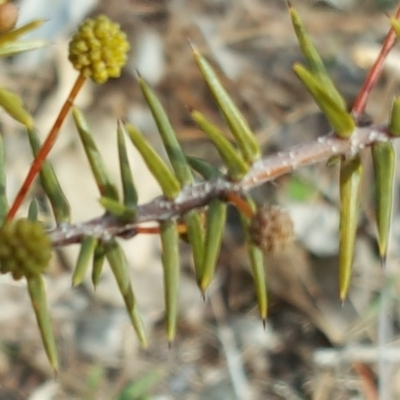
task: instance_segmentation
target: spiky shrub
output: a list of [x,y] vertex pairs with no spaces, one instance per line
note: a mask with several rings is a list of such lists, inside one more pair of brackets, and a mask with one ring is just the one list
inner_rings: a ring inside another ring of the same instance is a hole
[[[255,137],[244,118],[220,83],[208,61],[193,47],[194,59],[235,140],[235,146],[199,110],[190,110],[192,119],[208,137],[220,154],[227,173],[222,173],[203,160],[184,154],[169,119],[156,95],[139,75],[138,83],[155,120],[169,159],[169,164],[165,163],[138,129],[129,123],[119,123],[116,136],[121,176],[122,195],[106,173],[102,159],[83,115],[76,107],[72,110],[74,121],[100,193],[100,202],[106,211],[102,216],[78,225],[71,224],[69,206],[47,157],[57,138],[59,130],[77,94],[87,78],[103,84],[111,77],[118,77],[125,62],[129,45],[120,27],[104,16],[85,21],[71,40],[69,58],[80,74],[43,145],[39,141],[32,118],[16,95],[0,87],[0,105],[26,128],[35,160],[13,204],[9,208],[5,191],[4,147],[0,139],[0,273],[11,273],[14,279],[25,278],[46,352],[53,369],[58,369],[57,353],[46,298],[43,277],[49,263],[52,247],[82,244],[72,279],[74,285],[80,284],[91,262],[93,286],[97,285],[106,258],[114,274],[134,328],[142,345],[146,347],[146,336],[130,281],[125,255],[119,243],[121,239],[152,232],[161,236],[167,335],[169,342],[174,341],[177,318],[177,298],[180,269],[178,246],[183,237],[190,243],[193,253],[195,276],[201,292],[205,293],[213,277],[223,234],[228,202],[236,206],[242,217],[261,319],[265,321],[267,314],[267,295],[263,253],[280,251],[293,238],[293,223],[279,205],[257,205],[249,193],[252,188],[308,165],[336,158],[340,163],[339,297],[344,301],[349,289],[356,231],[362,165],[359,152],[366,147],[371,148],[376,176],[376,210],[379,251],[383,265],[386,259],[393,194],[394,152],[391,140],[400,134],[400,100],[394,98],[392,112],[386,125],[360,126],[358,122],[364,111],[369,92],[379,76],[381,63],[395,43],[397,33],[400,37],[400,22],[395,18],[391,19],[392,27],[383,45],[382,52],[367,78],[351,111],[347,110],[344,100],[329,77],[321,59],[295,10],[290,5],[289,14],[307,65],[294,64],[294,70],[331,124],[332,131],[314,141],[263,158]],[[163,195],[146,204],[138,205],[138,199],[126,149],[126,136],[133,143],[162,189]],[[57,227],[46,232],[38,219],[36,202],[32,200],[28,218],[14,219],[37,173],[52,208]],[[42,46],[42,42],[25,42],[23,47],[18,40],[22,34],[40,25],[41,21],[36,21],[18,29],[12,29],[16,21],[8,21],[0,31],[0,54],[8,55]],[[143,228],[142,224],[149,221],[158,222],[158,229]],[[194,173],[203,179],[194,183]]]

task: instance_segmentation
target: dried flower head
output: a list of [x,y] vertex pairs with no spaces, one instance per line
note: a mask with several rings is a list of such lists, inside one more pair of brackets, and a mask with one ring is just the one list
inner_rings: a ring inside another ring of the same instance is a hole
[[113,22],[103,14],[94,19],[86,19],[72,38],[69,45],[69,58],[75,69],[79,70],[85,77],[89,77],[95,82],[100,84],[106,82],[110,77],[115,78],[120,76],[122,67],[126,64],[127,58],[127,53],[130,47],[125,33],[121,31],[119,24]]
[[293,222],[288,213],[279,205],[262,205],[257,211],[252,218],[249,229],[249,232],[252,242],[258,246],[265,253],[275,253],[286,249],[288,245],[292,243],[294,238],[294,229]]
[[20,219],[16,220],[6,221],[0,229],[0,273],[11,273],[14,279],[19,279],[24,276],[28,278],[44,272],[48,265],[51,257],[51,243],[49,238],[40,222],[33,222],[27,219]]
[[8,32],[14,28],[18,19],[19,13],[18,8],[15,4],[11,3],[3,3],[5,4],[0,4],[0,33],[3,33]]

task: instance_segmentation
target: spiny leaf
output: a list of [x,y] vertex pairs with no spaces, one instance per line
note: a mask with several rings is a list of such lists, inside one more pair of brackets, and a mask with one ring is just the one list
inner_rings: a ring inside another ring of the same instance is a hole
[[202,222],[201,216],[197,210],[191,210],[185,214],[183,218],[185,222],[187,229],[187,237],[192,249],[193,255],[194,266],[196,274],[201,270],[203,261],[204,254],[204,230]]
[[4,45],[5,43],[10,42],[14,42],[21,36],[27,33],[40,27],[46,21],[44,20],[35,20],[31,22],[11,31],[4,33],[0,35],[0,50]]
[[342,159],[340,167],[340,218],[339,241],[339,287],[340,297],[342,301],[346,298],[350,285],[357,227],[358,221],[360,189],[363,170],[360,157],[358,156],[349,160]]
[[394,180],[396,156],[395,151],[391,142],[377,143],[372,146],[372,152],[375,177],[376,195],[376,212],[378,235],[379,252],[380,254],[382,265],[385,265],[388,247],[392,213],[393,203]]
[[139,76],[139,81],[140,87],[156,123],[169,159],[178,180],[182,186],[187,185],[193,182],[193,178],[190,169],[178,140],[175,132],[163,107],[155,94],[143,79]]
[[134,182],[126,149],[126,145],[124,135],[124,128],[121,122],[119,122],[117,132],[118,146],[119,162],[122,185],[123,193],[123,204],[131,209],[137,207],[138,197],[137,192],[135,187]]
[[219,176],[221,176],[221,172],[216,168],[203,159],[196,157],[187,155],[186,158],[190,165],[193,170],[194,170],[201,175],[204,179],[209,180],[210,180]]
[[[40,172],[40,178],[42,186],[49,199],[53,212],[57,224],[66,223],[70,222],[70,206],[53,169],[49,161],[45,160],[42,165]],[[41,144],[35,129],[28,129],[27,131],[29,140],[33,155],[36,156],[41,148]]]
[[132,287],[130,281],[128,267],[125,255],[119,244],[114,240],[103,244],[106,256],[115,277],[126,306],[130,318],[139,340],[143,347],[147,347],[147,341],[142,320],[136,302]]
[[117,201],[105,197],[101,197],[99,201],[102,206],[104,207],[107,212],[116,217],[122,220],[127,222],[131,221],[135,218],[136,214],[136,208],[132,209]]
[[90,236],[86,236],[82,241],[82,242],[76,266],[74,270],[72,281],[72,286],[77,286],[83,282],[87,269],[88,269],[90,260],[92,257],[98,242],[96,238]]
[[30,203],[28,211],[28,220],[34,222],[38,220],[38,203],[36,199],[37,198],[33,198]]
[[6,192],[6,180],[5,157],[4,144],[1,134],[0,136],[0,225],[3,223],[8,211],[8,202]]
[[393,102],[392,105],[391,114],[388,131],[391,135],[396,136],[400,136],[400,97],[396,97]]
[[304,26],[300,17],[295,9],[290,6],[289,11],[293,27],[295,31],[302,52],[307,62],[308,67],[312,75],[320,84],[324,89],[327,94],[342,109],[346,109],[346,104],[343,98],[336,88],[330,77],[318,52]]
[[98,188],[102,197],[106,197],[118,201],[118,193],[116,188],[109,177],[106,171],[105,165],[90,132],[87,122],[83,114],[75,107],[73,109],[73,117],[82,143]]
[[166,314],[166,322],[168,342],[171,344],[176,336],[176,330],[178,310],[178,300],[179,278],[180,273],[179,252],[178,250],[179,246],[179,236],[176,221],[170,220],[160,223],[160,232],[162,251],[162,262],[164,270],[164,290]]
[[[179,143],[175,132],[163,107],[155,94],[143,79],[139,76],[139,83],[143,94],[156,122],[159,131],[165,148],[176,177],[182,187],[193,183],[193,176],[185,156]],[[201,222],[200,216],[197,210],[193,210],[184,215],[184,220],[187,227],[187,236],[193,252],[193,258],[196,272],[201,266],[203,255],[203,228]]]
[[238,147],[244,158],[249,164],[251,164],[260,157],[260,148],[254,134],[249,127],[247,122],[228,94],[216,75],[211,66],[208,62],[197,50],[193,48],[193,53],[202,75],[219,108],[228,124],[231,131],[237,142]]
[[334,99],[330,95],[314,76],[303,66],[300,64],[295,64],[293,68],[298,77],[303,83],[313,98],[316,103],[328,120],[335,132],[339,137],[346,138],[350,137],[353,132],[355,127],[355,123],[350,113],[349,113]]
[[222,240],[226,219],[227,204],[218,199],[214,199],[209,203],[206,215],[206,232],[204,249],[204,261],[200,273],[196,276],[201,290],[204,294],[211,282],[214,276],[216,265],[220,251]]
[[17,121],[25,126],[29,129],[33,128],[33,119],[30,113],[26,110],[20,97],[17,95],[3,88],[0,88],[0,106],[12,117]]
[[104,247],[101,243],[97,243],[96,247],[95,248],[93,256],[92,275],[92,282],[95,290],[100,280],[103,267],[105,258],[105,251]]
[[174,199],[179,193],[181,189],[179,182],[170,169],[152,147],[151,145],[137,129],[130,124],[126,124],[125,128],[132,142],[139,152],[140,153],[148,168],[158,182],[163,192],[164,196],[170,199]]
[[9,42],[0,46],[0,57],[8,57],[12,56],[29,51],[35,50],[43,47],[49,44],[47,41],[41,40],[29,40],[25,41]]
[[[211,282],[214,275],[217,259],[219,254],[226,217],[226,203],[225,203],[218,199],[214,199],[210,203],[206,212],[206,231],[204,243],[204,252],[202,265],[196,272],[196,277],[201,290],[204,293]],[[188,161],[193,169],[197,171],[205,180],[210,180],[221,175],[221,172],[203,160],[196,157],[187,156]]]
[[248,164],[244,161],[242,157],[221,131],[202,114],[196,110],[192,110],[191,113],[192,118],[213,143],[218,151],[227,169],[229,177],[233,180],[240,180],[247,172],[249,168]]
[[[250,220],[248,216],[241,212],[241,218],[247,244],[250,263],[254,281],[260,317],[265,325],[268,309],[267,287],[266,283],[265,262],[263,253],[258,246],[254,245],[250,237],[249,230]],[[249,196],[246,197],[247,202],[254,212],[256,209],[256,205],[253,199]]]
[[191,210],[185,214],[183,218],[186,226],[186,232],[187,238],[192,250],[193,256],[194,269],[196,274],[201,270],[203,261],[204,253],[204,229],[202,221],[202,217],[198,210]]
[[56,345],[53,330],[51,324],[50,314],[48,308],[46,296],[46,292],[42,276],[38,275],[36,276],[32,276],[27,279],[27,283],[29,294],[39,328],[45,350],[51,366],[57,374],[58,362],[58,357]]

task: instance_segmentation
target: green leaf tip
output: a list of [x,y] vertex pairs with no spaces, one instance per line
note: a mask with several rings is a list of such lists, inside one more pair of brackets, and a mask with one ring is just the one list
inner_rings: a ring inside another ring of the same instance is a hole
[[340,172],[340,216],[339,239],[339,292],[340,298],[343,302],[347,296],[350,286],[356,236],[358,221],[360,194],[360,189],[363,170],[360,157],[356,156],[355,158],[348,160],[341,159]]
[[29,51],[39,49],[48,45],[48,42],[41,40],[26,40],[24,41],[11,42],[0,45],[0,57],[8,57],[12,56]]
[[56,374],[58,367],[58,356],[55,339],[52,327],[50,315],[47,302],[45,286],[42,277],[39,275],[28,277],[27,281],[28,291],[35,314],[45,351],[51,366]]
[[119,121],[117,131],[117,138],[119,161],[120,173],[121,177],[123,193],[123,202],[126,207],[131,208],[136,208],[138,201],[138,195],[134,183],[133,176],[131,170],[125,142],[125,130],[123,125],[121,121]]
[[192,210],[185,214],[183,218],[186,225],[187,231],[187,237],[192,249],[194,266],[196,274],[201,270],[203,261],[204,245],[204,231],[201,214],[198,210]]
[[203,132],[205,133],[215,146],[221,157],[227,169],[228,176],[233,180],[240,180],[248,172],[249,166],[226,137],[220,129],[210,122],[203,114],[196,110],[192,110],[191,113],[192,118]]
[[131,221],[135,218],[136,214],[136,208],[130,208],[119,202],[109,198],[105,197],[101,197],[99,200],[100,203],[104,208],[107,212],[121,220],[127,222]]
[[375,204],[377,225],[379,253],[380,255],[382,265],[385,265],[389,242],[392,215],[394,191],[394,186],[395,166],[396,158],[395,151],[391,142],[386,142],[382,143],[376,143],[371,147],[375,177]]
[[2,33],[0,36],[0,49],[3,48],[6,43],[10,42],[14,43],[18,43],[17,40],[19,37],[27,33],[39,28],[44,24],[45,20],[41,19],[37,19],[22,26],[6,33]]
[[179,182],[182,186],[187,185],[193,182],[193,178],[190,169],[171,123],[160,101],[144,79],[139,76],[139,84],[145,99],[151,111],[159,132],[171,165]]
[[179,250],[179,236],[176,222],[171,220],[160,223],[160,232],[162,251],[162,262],[164,270],[164,293],[165,303],[166,321],[167,337],[170,345],[175,339],[178,314],[178,294],[180,273]]
[[0,87],[0,106],[13,118],[18,122],[25,126],[29,129],[32,129],[34,125],[33,117],[26,109],[20,97],[10,91]]
[[31,201],[29,205],[28,214],[28,220],[34,222],[38,220],[39,208],[37,199],[34,197]]
[[227,204],[217,199],[211,201],[206,212],[206,232],[204,244],[204,255],[202,267],[199,274],[197,276],[198,283],[203,295],[209,286],[214,276],[222,241],[226,221],[227,209]]
[[[57,224],[68,223],[70,222],[70,205],[62,189],[57,177],[51,164],[48,160],[45,160],[42,165],[40,172],[40,180],[43,188],[50,202],[53,213]],[[39,152],[42,145],[35,129],[27,129],[28,136],[33,155],[36,156]]]
[[298,40],[302,53],[306,60],[308,68],[310,72],[324,89],[324,90],[341,109],[346,109],[346,103],[332,81],[318,52],[306,30],[298,13],[292,6],[289,6],[289,12],[294,30]]
[[131,124],[125,124],[125,128],[132,142],[141,155],[148,168],[158,182],[163,192],[164,196],[169,199],[173,199],[180,193],[181,187],[179,182],[171,170],[152,147],[148,140]]
[[96,145],[90,132],[90,129],[82,112],[77,108],[73,106],[72,112],[74,121],[91,168],[93,174],[100,193],[102,197],[106,197],[118,201],[119,198],[117,189],[107,173],[105,165],[101,155]]
[[[253,242],[249,232],[251,219],[241,211],[241,219],[243,228],[245,233],[245,237],[248,249],[249,260],[254,282],[260,317],[263,322],[266,320],[268,311],[267,282],[266,278],[264,254],[260,248],[256,245]],[[246,198],[248,204],[255,213],[257,207],[255,202],[249,195]]]
[[348,113],[344,107],[334,99],[320,82],[301,64],[294,64],[293,68],[296,74],[305,86],[318,106],[325,115],[336,134],[342,138],[349,138],[353,133],[355,126],[354,120],[350,113]]
[[72,284],[74,287],[80,285],[83,281],[87,270],[89,266],[90,260],[92,257],[98,242],[96,238],[88,236],[82,240],[82,242],[75,269],[74,270],[72,278]]
[[120,291],[125,303],[128,314],[131,320],[132,325],[143,348],[146,348],[148,344],[145,333],[144,326],[136,301],[130,281],[129,272],[126,258],[124,252],[115,239],[103,244],[105,254],[118,285]]
[[250,164],[260,158],[261,150],[256,138],[244,117],[239,110],[220,82],[216,74],[211,66],[205,58],[200,54],[196,48],[192,46],[194,56],[201,73],[208,87],[216,102],[228,125],[237,143],[238,148],[246,162]]
[[93,255],[92,268],[92,275],[91,277],[94,289],[97,287],[100,281],[101,276],[103,268],[105,257],[105,250],[104,246],[100,243],[97,243],[96,247],[95,247]]
[[213,179],[222,175],[221,171],[213,166],[203,159],[196,157],[187,155],[186,158],[188,162],[192,169],[202,176],[204,179],[208,180]]
[[392,106],[391,113],[388,130],[391,135],[396,136],[400,136],[400,97],[396,97],[393,101]]

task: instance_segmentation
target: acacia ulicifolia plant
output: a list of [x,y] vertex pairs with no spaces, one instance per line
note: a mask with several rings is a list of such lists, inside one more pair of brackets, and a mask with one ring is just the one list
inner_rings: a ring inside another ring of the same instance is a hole
[[[5,185],[4,148],[0,139],[0,272],[11,274],[15,280],[25,277],[47,355],[53,368],[57,370],[57,353],[46,298],[43,276],[49,264],[51,249],[79,242],[81,248],[72,278],[73,286],[81,283],[90,265],[93,285],[98,285],[105,259],[115,276],[133,326],[142,345],[147,346],[145,332],[131,284],[126,258],[118,241],[131,239],[140,234],[158,234],[161,240],[163,264],[167,337],[170,344],[174,340],[178,315],[177,298],[180,271],[179,240],[190,242],[193,253],[195,278],[204,296],[213,277],[225,225],[227,203],[234,204],[241,214],[255,286],[260,316],[263,322],[267,317],[267,294],[263,254],[281,250],[293,237],[293,224],[286,212],[278,205],[258,205],[251,197],[250,189],[308,165],[338,159],[340,172],[339,295],[343,301],[349,290],[359,207],[359,195],[362,170],[360,151],[371,146],[376,176],[376,212],[379,250],[383,266],[386,259],[393,196],[394,156],[392,140],[400,134],[400,101],[396,98],[387,124],[362,126],[360,122],[370,92],[380,75],[383,62],[400,33],[400,8],[391,22],[392,26],[384,42],[378,59],[368,75],[351,111],[347,110],[344,100],[331,80],[319,55],[294,8],[288,4],[289,14],[307,65],[295,64],[294,70],[329,121],[333,131],[312,141],[263,158],[256,138],[248,124],[219,81],[218,77],[206,59],[192,46],[195,61],[234,138],[234,144],[198,110],[190,109],[191,118],[207,136],[219,152],[226,172],[216,169],[206,161],[184,154],[173,128],[157,96],[138,73],[138,83],[155,120],[169,159],[169,163],[164,162],[141,132],[132,124],[119,121],[116,134],[122,193],[108,176],[101,156],[82,112],[73,106],[74,99],[87,78],[103,84],[111,77],[118,77],[125,62],[129,44],[119,26],[103,16],[85,21],[71,40],[69,59],[79,72],[78,78],[45,141],[41,145],[34,127],[34,121],[15,94],[0,88],[0,105],[26,128],[34,159],[28,175],[12,205],[8,207]],[[103,215],[80,224],[71,223],[68,202],[47,157],[56,140],[61,126],[71,107],[76,127],[100,193],[100,201],[105,211]],[[126,136],[132,142],[161,187],[163,195],[146,204],[139,204],[126,147]],[[14,218],[27,195],[31,184],[38,174],[53,211],[56,227],[46,231],[39,221],[35,199],[31,203],[28,218]],[[41,46],[41,42],[22,42],[17,39],[24,33],[42,23],[36,21],[18,29],[11,28],[0,35],[0,55],[7,55]],[[146,222],[155,222],[155,227],[143,227]],[[194,175],[201,179],[195,183]]]

